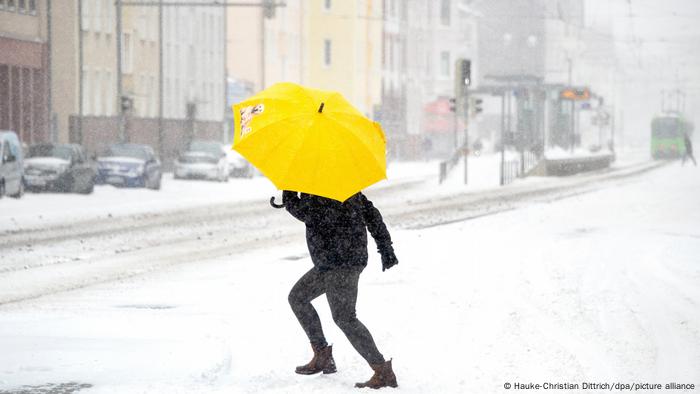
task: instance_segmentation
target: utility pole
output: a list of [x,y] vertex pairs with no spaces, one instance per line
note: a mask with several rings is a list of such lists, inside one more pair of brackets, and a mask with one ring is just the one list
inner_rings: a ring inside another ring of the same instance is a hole
[[117,99],[118,121],[118,133],[120,142],[124,142],[126,140],[125,135],[125,116],[122,101],[123,92],[122,81],[122,0],[116,0],[115,4],[116,8],[116,48],[117,68],[116,72],[117,86]]
[[260,74],[261,72],[260,83],[261,83],[260,90],[265,89],[266,81],[266,53],[265,55],[266,40],[265,21],[266,19],[264,10],[260,16],[260,41],[261,45],[260,64]]
[[84,69],[83,38],[83,0],[78,0],[78,41],[79,51],[78,58],[79,68],[78,74],[79,82],[79,114],[77,134],[74,142],[82,144],[83,136],[83,127],[84,105]]
[[[223,52],[222,67],[223,89],[223,106],[222,111],[225,111],[228,104],[228,78],[227,59],[228,49],[227,47],[228,43],[227,39],[228,29],[227,17],[228,15],[226,5],[229,0],[224,0],[223,3],[222,14],[223,12],[223,30],[222,34]],[[226,111],[222,115],[224,122],[224,136],[222,140],[227,141],[226,135],[226,131],[229,126],[226,121]]]
[[[571,100],[570,125],[570,150],[573,154],[575,142],[575,101]],[[572,58],[568,57],[567,56],[568,66],[568,82],[569,88],[572,88],[573,66]]]
[[51,86],[52,82],[52,58],[51,54],[52,48],[52,17],[51,0],[46,0],[47,30],[47,65],[46,82],[48,90],[46,107],[48,112],[47,119],[47,129],[49,141],[56,143],[57,139],[54,134],[53,124],[52,119],[53,119],[52,112],[53,114],[52,105],[52,90]]
[[504,176],[505,166],[505,160],[504,156],[505,146],[504,134],[505,126],[505,112],[506,108],[505,103],[505,97],[506,91],[504,90],[501,95],[501,128],[500,132],[501,148],[500,180],[500,185],[503,186],[505,182]]
[[159,93],[159,102],[158,109],[159,107],[158,122],[158,143],[159,155],[162,159],[165,155],[164,148],[164,127],[163,123],[164,109],[164,81],[163,64],[164,60],[163,39],[163,0],[159,0],[158,9],[158,16],[159,44],[158,42],[159,50],[159,79],[158,83]]
[[463,100],[463,109],[465,122],[464,135],[465,133],[464,150],[464,184],[467,185],[468,183],[468,166],[469,144],[469,106],[468,108],[469,98],[468,93],[465,89],[466,94]]

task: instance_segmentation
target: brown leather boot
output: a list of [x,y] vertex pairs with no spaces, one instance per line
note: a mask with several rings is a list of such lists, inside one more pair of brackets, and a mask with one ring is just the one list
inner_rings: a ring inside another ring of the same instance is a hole
[[370,364],[370,366],[374,371],[374,375],[367,382],[361,383],[356,383],[354,387],[361,388],[368,387],[374,389],[378,389],[384,387],[391,387],[395,388],[398,387],[397,380],[392,368],[392,359],[381,364]]
[[301,366],[297,366],[295,371],[297,374],[310,375],[322,372],[326,374],[336,373],[336,366],[332,354],[332,346],[318,347],[312,345],[314,355],[312,359],[308,364]]

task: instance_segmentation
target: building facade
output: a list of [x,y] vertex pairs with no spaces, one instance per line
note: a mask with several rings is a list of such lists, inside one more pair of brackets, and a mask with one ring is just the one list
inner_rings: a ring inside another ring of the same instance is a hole
[[[52,24],[52,93],[60,98],[53,107],[57,141],[82,143],[92,151],[100,151],[107,144],[123,140],[150,144],[165,156],[174,155],[190,139],[200,134],[204,138],[221,138],[225,97],[224,52],[224,7],[193,7],[187,4],[162,6],[156,1],[133,4],[122,4],[119,12],[113,0],[67,0],[53,3]],[[117,37],[119,15],[121,20],[121,36]],[[118,46],[121,50],[117,57]]]
[[360,111],[368,117],[374,117],[376,108],[381,102],[382,10],[382,2],[377,0],[360,0],[352,1],[330,0],[308,0],[304,3],[302,29],[302,82],[312,87],[338,91]]
[[48,10],[46,1],[16,1],[0,0],[0,129],[16,131],[22,142],[29,144],[51,139],[50,133],[48,109],[51,104],[49,100],[49,65],[47,15]]
[[449,98],[454,96],[455,63],[459,59],[470,59],[473,69],[478,68],[476,33],[477,17],[466,1],[456,0],[429,1],[425,0],[402,1],[398,0],[385,0],[384,5],[384,33],[382,99],[381,119],[389,141],[391,156],[399,158],[411,158],[429,156],[448,156],[461,141],[455,141],[455,119],[446,106]]
[[164,100],[164,109],[165,117],[175,119],[185,119],[192,118],[203,121],[214,122],[221,122],[224,117],[225,104],[226,68],[224,59],[225,21],[226,9],[222,7],[202,6],[179,6],[175,7],[163,7],[163,46]]

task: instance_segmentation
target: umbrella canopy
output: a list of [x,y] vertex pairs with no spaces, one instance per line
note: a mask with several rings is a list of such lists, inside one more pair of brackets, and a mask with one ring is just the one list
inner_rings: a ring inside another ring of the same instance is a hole
[[386,178],[385,138],[379,124],[365,117],[337,92],[313,89],[290,83],[278,83],[246,100],[233,106],[235,120],[233,149],[242,155],[280,189],[307,193],[343,201],[366,187]]

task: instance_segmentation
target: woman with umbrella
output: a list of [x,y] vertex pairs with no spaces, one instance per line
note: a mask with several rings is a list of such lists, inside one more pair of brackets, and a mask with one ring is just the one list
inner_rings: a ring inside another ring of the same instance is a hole
[[290,305],[310,341],[315,356],[308,364],[295,368],[298,374],[334,373],[336,369],[332,354],[332,347],[326,342],[318,315],[310,301],[325,293],[334,321],[357,351],[369,364],[375,373],[370,380],[364,383],[357,383],[356,387],[378,388],[387,386],[396,387],[397,383],[390,360],[386,361],[378,349],[369,331],[357,317],[355,307],[357,298],[359,277],[367,263],[367,228],[375,240],[382,258],[383,271],[399,263],[394,253],[390,236],[379,212],[362,193],[358,193],[343,203],[323,197],[305,194],[300,197],[294,192],[284,190],[283,203],[288,212],[306,225],[307,243],[314,266],[296,282],[289,295]]
[[398,263],[389,233],[378,210],[360,191],[370,185],[386,178],[385,140],[380,126],[365,117],[338,93],[306,88],[292,83],[279,83],[234,106],[235,123],[234,148],[253,164],[283,192],[283,205],[276,205],[273,197],[270,202],[276,208],[285,207],[289,213],[306,225],[307,244],[314,266],[295,283],[288,298],[292,309],[309,340],[314,354],[310,362],[296,368],[296,374],[336,373],[331,347],[326,341],[318,314],[310,302],[325,293],[335,322],[361,356],[368,362],[375,374],[366,382],[355,384],[360,388],[398,387],[391,360],[387,361],[379,351],[369,331],[357,317],[355,309],[360,275],[367,264],[367,229],[375,240],[382,258],[383,271]]

